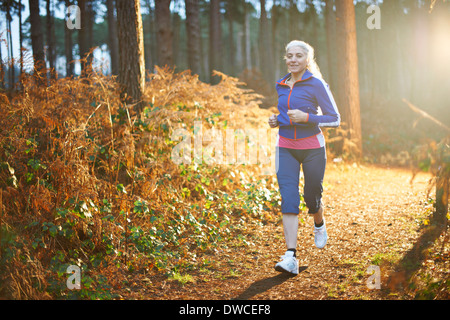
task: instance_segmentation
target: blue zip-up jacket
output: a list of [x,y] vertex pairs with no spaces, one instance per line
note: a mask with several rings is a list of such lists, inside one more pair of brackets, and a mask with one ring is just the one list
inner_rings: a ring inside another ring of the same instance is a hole
[[[291,89],[285,82],[290,75],[290,73],[281,78],[276,84],[276,88],[278,95],[278,109],[280,113],[277,117],[279,125],[279,135],[285,138],[296,140],[306,138],[321,133],[320,127],[338,127],[340,124],[340,115],[331,92],[327,83],[321,79],[315,76],[307,69],[303,75],[301,80],[297,81]],[[298,123],[292,122],[287,114],[287,110],[299,109],[304,112],[308,113],[308,120],[304,123]],[[319,106],[322,113],[323,114],[319,114]]]

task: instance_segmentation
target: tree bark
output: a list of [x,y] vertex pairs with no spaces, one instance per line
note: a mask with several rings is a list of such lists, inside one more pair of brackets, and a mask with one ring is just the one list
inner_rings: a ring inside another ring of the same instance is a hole
[[175,67],[179,65],[180,61],[181,45],[180,47],[181,33],[180,31],[181,27],[181,18],[178,12],[173,12],[172,15],[172,52],[173,66]]
[[434,214],[434,219],[437,223],[444,224],[447,220],[448,205],[449,193],[450,188],[448,174],[446,175],[441,171],[448,170],[448,168],[444,168],[437,174],[436,181],[436,210]]
[[89,54],[91,49],[92,43],[92,34],[93,16],[91,0],[78,0],[78,4],[80,11],[81,29],[78,30],[78,40],[81,63],[81,75],[84,76],[92,71],[92,54]]
[[236,52],[234,36],[233,19],[230,13],[228,16],[228,44],[229,48],[228,63],[228,72],[226,72],[230,75],[235,76],[236,70],[236,60],[235,58]]
[[42,84],[46,82],[40,74],[45,67],[45,61],[44,46],[42,29],[40,17],[39,12],[39,0],[29,0],[30,20],[31,37],[32,47],[34,62],[34,68],[35,74],[39,80],[38,82]]
[[275,81],[274,74],[273,65],[274,65],[273,61],[272,46],[270,42],[271,38],[270,36],[269,25],[265,7],[266,1],[264,0],[260,0],[261,9],[260,24],[259,45],[259,49],[261,56],[260,67],[263,74],[268,83],[272,83],[272,81]]
[[145,61],[146,67],[151,73],[154,72],[154,66],[157,62],[156,45],[156,41],[155,22],[155,13],[149,0],[145,0],[145,5],[149,12],[148,19],[148,23],[143,26],[146,36],[144,39]]
[[336,83],[335,78],[335,68],[336,62],[334,58],[336,50],[335,42],[336,36],[335,27],[336,19],[333,7],[335,1],[331,0],[325,0],[326,5],[325,8],[325,20],[327,51],[327,71],[328,78],[327,80],[331,88],[335,88]]
[[49,73],[50,79],[54,79],[56,77],[55,68],[55,63],[56,59],[55,52],[55,42],[54,25],[54,21],[52,7],[52,0],[46,0],[46,9],[47,17],[46,15],[47,39],[47,51],[49,66]]
[[0,45],[0,89],[5,89],[4,76],[4,72],[5,68],[3,62],[1,47]]
[[[73,49],[72,32],[73,31],[66,27],[64,28],[65,36],[65,45],[66,67],[66,77],[69,77],[73,76],[74,72],[73,55]],[[67,9],[71,4],[71,0],[65,0],[65,4],[67,13],[66,19],[69,19],[69,13]]]
[[221,23],[220,4],[220,0],[210,0],[210,35],[209,58],[210,65],[209,63],[210,82],[213,84],[217,84],[219,81],[218,77],[214,77],[212,74],[214,70],[220,70],[222,67],[221,59],[222,55],[221,36]]
[[18,7],[19,5],[19,38],[20,58],[20,77],[19,75],[20,83],[24,72],[24,63],[23,58],[24,60],[23,51],[23,28],[22,26],[23,22],[22,13],[23,7],[22,2],[23,1],[19,0]]
[[[15,84],[15,65],[14,52],[13,47],[12,32],[8,32],[8,39],[9,59],[9,65],[10,63],[9,70],[9,78],[10,88],[14,90]],[[7,20],[8,30],[12,30],[11,21],[12,23],[12,16],[10,11],[13,7],[9,7],[7,13],[6,11]]]
[[338,95],[339,107],[342,114],[342,121],[347,124],[348,133],[348,137],[354,146],[354,157],[359,159],[362,155],[361,120],[360,115],[360,101],[359,90],[358,67],[357,44],[356,36],[355,15],[353,0],[340,0],[336,2],[336,19],[338,46],[338,76],[339,80],[338,87]]
[[245,46],[244,44],[245,58],[245,68],[249,70],[250,70],[254,67],[253,66],[251,58],[251,49],[250,28],[250,21],[249,4],[245,3],[244,4],[244,40]]
[[450,164],[448,160],[448,156],[450,153],[450,136],[448,136],[439,143],[437,151],[438,155],[437,156],[438,161],[436,162],[441,164],[440,165],[437,171],[436,178],[436,209],[434,213],[434,221],[442,226],[446,225],[448,221],[447,217],[449,208],[448,205],[450,189]]
[[120,66],[118,80],[122,87],[122,99],[126,102],[135,103],[134,111],[138,112],[142,111],[142,100],[145,82],[145,65],[142,21],[140,9],[140,0],[116,0],[117,12],[118,31],[119,49],[119,64]]
[[110,67],[112,75],[117,75],[119,68],[119,59],[117,33],[117,24],[115,12],[115,7],[114,0],[107,0],[106,4],[107,8],[108,33],[108,44],[110,53],[111,65]]
[[159,0],[155,2],[156,29],[157,49],[157,63],[161,68],[166,66],[173,67],[173,45],[172,41],[173,35],[171,21],[170,4],[171,0]]
[[198,0],[185,0],[186,14],[186,26],[187,38],[188,60],[188,64],[190,69],[193,74],[200,74],[201,70],[201,64],[200,55],[201,43],[200,24],[199,11]]
[[271,11],[271,39],[273,51],[274,67],[274,74],[275,78],[279,78],[281,76],[281,72],[279,60],[281,60],[275,57],[279,57],[279,53],[281,53],[280,47],[277,40],[277,35],[278,25],[280,13],[280,7],[277,5],[273,5]]
[[288,13],[289,27],[288,29],[289,41],[296,40],[302,40],[297,37],[296,38],[297,31],[296,33],[296,28],[297,14],[298,12],[295,0],[289,0],[289,9]]

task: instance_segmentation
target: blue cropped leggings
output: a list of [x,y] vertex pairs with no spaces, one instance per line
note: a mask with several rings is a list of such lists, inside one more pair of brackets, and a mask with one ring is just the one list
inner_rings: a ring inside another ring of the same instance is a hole
[[276,163],[276,172],[282,200],[281,205],[281,209],[282,213],[288,213],[299,214],[300,198],[299,186],[300,172],[300,165],[302,166],[304,181],[303,197],[310,214],[317,213],[321,205],[323,187],[322,186],[326,164],[326,152],[325,147],[314,149],[299,150],[280,147],[277,146]]

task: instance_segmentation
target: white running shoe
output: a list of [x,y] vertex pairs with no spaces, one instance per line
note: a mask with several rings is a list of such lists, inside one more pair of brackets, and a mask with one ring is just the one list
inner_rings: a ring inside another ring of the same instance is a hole
[[281,272],[293,274],[298,274],[299,267],[298,265],[298,261],[294,256],[294,255],[293,251],[286,251],[286,253],[281,257],[282,261],[278,262],[275,266],[275,270]]
[[314,224],[315,243],[316,247],[321,249],[322,248],[326,245],[327,241],[327,234],[325,220],[323,220],[323,225],[320,227],[316,227]]

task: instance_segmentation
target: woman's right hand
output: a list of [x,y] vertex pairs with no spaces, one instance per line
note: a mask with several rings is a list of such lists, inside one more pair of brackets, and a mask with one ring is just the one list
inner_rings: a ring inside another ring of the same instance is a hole
[[274,114],[269,117],[269,121],[268,122],[270,127],[273,128],[278,127],[279,123],[278,124],[277,116]]

